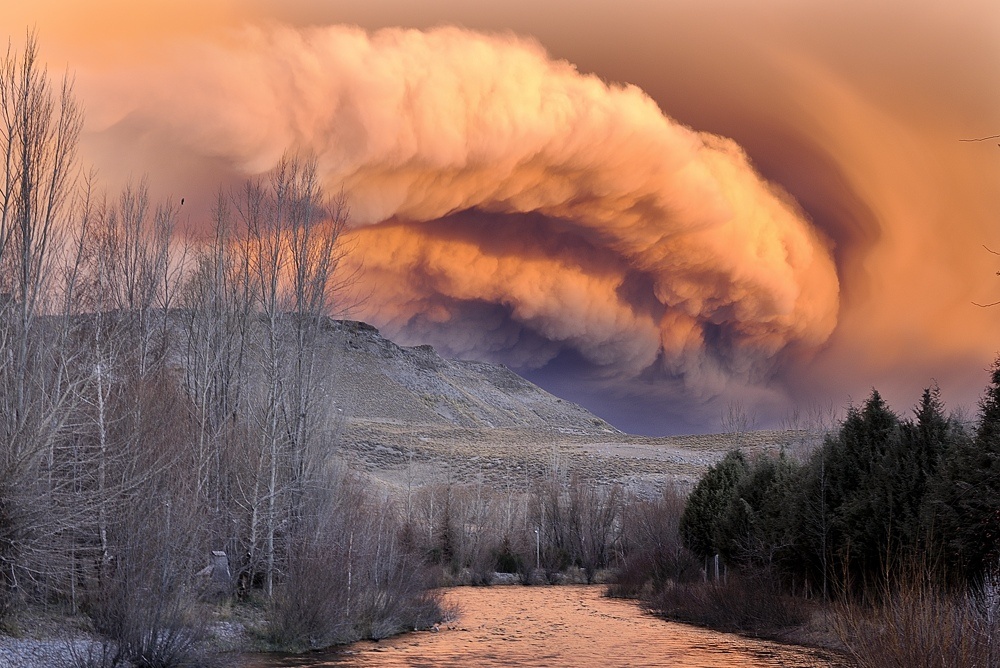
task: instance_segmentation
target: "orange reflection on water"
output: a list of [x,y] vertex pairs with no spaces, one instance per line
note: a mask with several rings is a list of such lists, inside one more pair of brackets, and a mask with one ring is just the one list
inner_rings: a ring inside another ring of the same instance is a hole
[[460,606],[460,616],[437,632],[418,632],[379,642],[358,642],[333,655],[275,663],[255,664],[254,668],[269,666],[407,666],[411,667],[526,666],[632,667],[641,666],[672,666],[692,668],[832,666],[817,651],[736,636],[664,621],[644,613],[634,602],[604,598],[602,586],[528,587],[500,586],[488,588],[457,588],[447,591],[446,601]]

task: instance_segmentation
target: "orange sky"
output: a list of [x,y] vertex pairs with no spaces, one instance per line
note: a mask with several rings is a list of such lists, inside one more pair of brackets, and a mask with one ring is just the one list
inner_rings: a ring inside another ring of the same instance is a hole
[[[18,43],[27,25],[39,31],[43,56],[54,70],[70,67],[89,117],[83,152],[112,186],[132,174],[147,173],[156,192],[187,197],[193,219],[204,214],[217,187],[266,169],[289,146],[310,146],[318,152],[332,188],[347,187],[355,214],[357,253],[371,297],[357,315],[404,343],[431,342],[449,354],[503,360],[628,429],[655,432],[713,429],[724,404],[738,397],[772,423],[795,404],[860,401],[874,385],[904,411],[934,377],[951,405],[974,405],[997,350],[999,309],[978,309],[971,302],[1000,299],[995,260],[981,245],[1000,246],[1000,146],[958,140],[1000,133],[1000,6],[991,0],[924,2],[715,1],[711,2],[335,2],[60,2],[51,0],[0,9],[0,22]],[[371,32],[396,25],[418,31]]]

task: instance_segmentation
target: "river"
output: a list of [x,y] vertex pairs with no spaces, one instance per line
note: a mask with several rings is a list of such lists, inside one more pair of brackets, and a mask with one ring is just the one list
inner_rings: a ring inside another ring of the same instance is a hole
[[458,618],[442,626],[440,630],[417,632],[378,642],[358,642],[335,651],[299,656],[260,655],[249,660],[244,668],[343,666],[430,667],[569,666],[607,668],[649,666],[672,666],[689,668],[774,667],[792,668],[834,665],[816,650],[746,638],[664,621],[643,612],[634,602],[603,598],[603,586],[522,587],[517,585],[485,588],[467,587],[448,589],[445,601],[459,606]]

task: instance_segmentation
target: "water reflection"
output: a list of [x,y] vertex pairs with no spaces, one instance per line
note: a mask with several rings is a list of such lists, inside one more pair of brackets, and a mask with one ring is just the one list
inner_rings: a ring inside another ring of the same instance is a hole
[[510,586],[486,588],[457,588],[447,591],[447,600],[460,606],[460,617],[437,632],[419,632],[384,641],[356,643],[333,653],[295,657],[259,657],[246,664],[246,668],[271,668],[279,666],[406,666],[413,667],[572,666],[605,668],[643,666],[673,666],[689,668],[765,667],[808,667],[833,665],[818,652],[670,623],[643,613],[633,602],[602,598],[603,588],[594,586],[530,587]]

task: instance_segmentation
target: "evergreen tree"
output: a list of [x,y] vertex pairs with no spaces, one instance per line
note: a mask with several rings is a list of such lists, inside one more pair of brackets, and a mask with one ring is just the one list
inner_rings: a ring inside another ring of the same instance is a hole
[[943,454],[940,479],[934,486],[931,508],[936,522],[936,533],[947,562],[957,568],[959,577],[968,581],[977,581],[997,569],[1000,535],[1000,357],[991,368],[991,381],[980,403],[979,424],[973,439],[956,438],[957,443]]
[[689,497],[680,521],[680,530],[685,546],[697,555],[703,558],[722,552],[725,541],[721,531],[722,521],[736,493],[738,485],[749,469],[745,456],[738,450],[732,450],[719,463],[711,467],[699,481]]
[[940,474],[943,459],[958,437],[959,428],[945,414],[939,387],[935,384],[923,391],[920,403],[914,410],[915,421],[907,421],[903,426],[899,447],[893,454],[893,476],[892,481],[898,503],[894,513],[899,519],[899,530],[898,535],[900,546],[917,554],[926,554],[931,534],[934,529],[935,518],[931,500],[931,492]]
[[769,566],[781,559],[792,545],[792,515],[788,510],[792,501],[796,468],[782,451],[778,457],[766,456],[757,457],[750,466],[748,471],[739,481],[718,527],[720,553],[726,558],[727,562],[745,566]]
[[833,455],[829,438],[823,447],[814,451],[805,466],[801,468],[795,482],[797,494],[788,509],[791,519],[793,535],[793,547],[796,557],[792,564],[791,572],[804,576],[806,582],[815,583],[825,601],[829,595],[829,581],[834,574],[831,567],[834,546],[833,509],[829,470],[829,461]]
[[837,436],[825,442],[822,462],[829,481],[824,490],[828,496],[831,521],[828,546],[836,557],[835,571],[846,575],[858,584],[863,584],[884,573],[884,568],[893,557],[895,523],[894,510],[898,493],[889,482],[893,477],[894,451],[899,448],[900,430],[899,419],[889,408],[876,389],[861,409],[852,406]]

